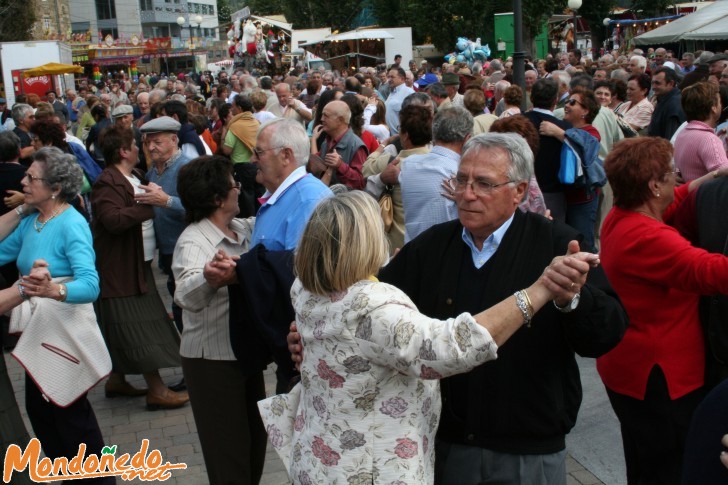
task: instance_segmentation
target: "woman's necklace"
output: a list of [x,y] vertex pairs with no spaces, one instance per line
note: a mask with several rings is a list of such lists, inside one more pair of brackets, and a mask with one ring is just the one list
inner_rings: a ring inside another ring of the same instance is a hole
[[659,222],[663,222],[662,221],[653,215],[645,211],[639,210],[634,211],[641,214],[642,214]]
[[43,222],[39,224],[40,214],[34,222],[34,227],[37,232],[40,233],[46,225],[49,222],[62,212],[66,204],[64,203],[59,206],[56,210],[54,210],[50,217]]

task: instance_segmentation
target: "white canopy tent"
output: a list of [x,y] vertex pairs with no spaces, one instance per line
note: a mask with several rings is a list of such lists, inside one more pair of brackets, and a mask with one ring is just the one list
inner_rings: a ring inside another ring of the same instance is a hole
[[[286,34],[290,36],[292,29],[292,24],[275,18],[268,17],[264,17],[253,15],[249,17],[255,20],[257,20],[263,23],[271,25],[280,29],[284,30]],[[277,17],[281,17],[284,19],[286,18],[282,16],[275,16]]]
[[695,12],[634,38],[634,45],[656,45],[680,42],[682,40],[721,40],[728,39],[728,0],[716,0],[713,4],[706,6]]
[[[359,44],[359,40],[373,40],[394,39],[394,35],[382,29],[359,29],[351,31],[336,34],[332,34],[320,40],[303,44],[301,44],[302,47],[327,42],[340,42],[354,40],[356,45],[356,52],[351,54],[353,57],[355,54],[357,61],[357,67],[360,67],[360,56],[372,57],[373,58],[379,60],[380,58],[360,53]],[[337,56],[335,58],[347,56]]]

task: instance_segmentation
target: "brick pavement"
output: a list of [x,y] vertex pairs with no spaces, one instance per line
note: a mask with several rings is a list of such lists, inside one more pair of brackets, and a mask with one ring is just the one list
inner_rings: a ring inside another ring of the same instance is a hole
[[[144,398],[121,398],[107,399],[103,392],[103,385],[99,385],[90,391],[89,397],[100,425],[106,444],[118,446],[117,456],[125,452],[133,453],[139,450],[141,440],[147,438],[150,442],[150,449],[159,449],[165,459],[173,463],[185,462],[188,466],[186,470],[174,471],[171,479],[164,483],[172,485],[204,485],[208,483],[200,445],[190,405],[174,410],[146,411]],[[282,463],[269,445],[261,485],[284,485],[290,483]],[[28,430],[32,433],[24,408],[24,377],[22,368],[8,353],[4,353],[15,394]],[[567,456],[567,485],[594,485],[603,483],[572,457]],[[161,370],[164,381],[170,384],[178,382],[182,375],[181,368]],[[275,375],[270,367],[265,373],[267,394],[271,395],[275,389]],[[161,296],[167,297],[165,279],[158,274],[157,283]],[[145,387],[142,376],[128,376],[129,382],[138,387]],[[136,480],[128,483],[149,483]],[[164,300],[169,305],[169,297]]]

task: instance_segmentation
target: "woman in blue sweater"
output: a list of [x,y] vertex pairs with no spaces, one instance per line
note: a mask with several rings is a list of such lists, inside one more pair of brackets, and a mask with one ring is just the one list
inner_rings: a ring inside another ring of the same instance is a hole
[[[58,148],[48,147],[37,150],[22,182],[27,204],[36,208],[37,212],[22,219],[16,229],[0,242],[0,265],[17,259],[19,273],[29,275],[35,260],[44,259],[54,280],[40,284],[24,281],[16,287],[22,298],[41,297],[40,304],[46,299],[73,304],[89,304],[97,299],[99,292],[99,281],[95,266],[95,259],[89,227],[82,215],[68,204],[79,194],[84,174],[72,155],[65,154]],[[49,458],[64,457],[71,458],[78,453],[79,444],[86,443],[87,454],[94,453],[100,457],[103,441],[96,417],[83,389],[71,404],[56,405],[50,392],[40,389],[37,383],[44,381],[40,372],[32,376],[26,372],[26,409],[35,434],[40,439],[44,452]],[[104,372],[108,355],[104,348],[100,361],[99,370]],[[112,477],[90,480],[86,483],[115,483]],[[50,367],[54,367],[52,359],[61,354],[57,352],[42,359]],[[68,323],[78,328],[82,322],[47,322],[62,325]],[[67,278],[58,284],[57,278]],[[15,211],[22,217],[23,211]]]

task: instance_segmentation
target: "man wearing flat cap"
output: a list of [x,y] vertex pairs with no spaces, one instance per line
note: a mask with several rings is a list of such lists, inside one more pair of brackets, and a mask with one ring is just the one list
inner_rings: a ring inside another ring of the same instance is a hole
[[[178,147],[178,133],[181,126],[179,122],[168,116],[163,116],[145,123],[140,129],[144,137],[144,144],[148,151],[151,165],[147,174],[148,186],[140,186],[146,193],[136,195],[135,199],[140,203],[152,205],[154,209],[154,227],[159,253],[160,268],[168,275],[167,287],[173,297],[175,285],[171,269],[173,253],[177,240],[186,226],[185,212],[177,192],[177,176],[181,168],[191,160]],[[182,331],[182,310],[173,303],[174,318],[178,329]]]
[[114,124],[133,131],[134,139],[139,151],[139,159],[136,167],[145,172],[147,168],[146,162],[146,158],[143,150],[141,130],[133,125],[133,108],[129,105],[121,105],[113,109],[112,116]]
[[443,74],[441,83],[445,86],[448,96],[452,104],[457,106],[464,107],[464,96],[458,92],[460,85],[460,78],[457,73],[452,72],[448,72]]

